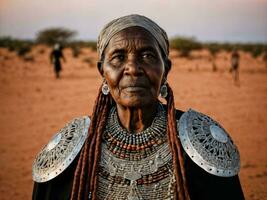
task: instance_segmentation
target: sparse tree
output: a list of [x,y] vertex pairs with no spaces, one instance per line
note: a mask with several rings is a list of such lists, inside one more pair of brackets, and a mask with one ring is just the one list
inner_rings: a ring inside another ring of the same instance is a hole
[[76,31],[70,30],[66,28],[58,27],[54,28],[49,28],[42,30],[37,33],[36,41],[39,43],[41,43],[49,45],[54,45],[55,43],[59,43],[63,44],[67,42],[69,40],[76,35]]

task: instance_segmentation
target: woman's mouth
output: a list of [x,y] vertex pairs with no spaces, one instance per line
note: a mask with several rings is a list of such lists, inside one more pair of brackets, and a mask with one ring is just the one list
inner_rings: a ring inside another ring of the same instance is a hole
[[126,87],[123,89],[129,92],[139,92],[145,90],[145,87],[141,86],[128,86],[130,87]]

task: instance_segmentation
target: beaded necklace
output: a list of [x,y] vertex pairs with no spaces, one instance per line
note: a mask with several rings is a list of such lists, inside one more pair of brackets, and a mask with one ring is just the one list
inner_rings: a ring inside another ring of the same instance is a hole
[[106,143],[108,150],[112,152],[116,157],[125,159],[130,160],[138,160],[147,156],[155,152],[160,145],[166,142],[167,139],[166,134],[166,112],[161,104],[159,104],[157,113],[150,127],[141,132],[135,133],[130,133],[124,128],[120,124],[118,118],[117,112],[115,106],[111,109],[107,125],[105,131],[103,135],[103,139],[104,143]]
[[98,185],[97,194],[99,199],[139,200],[154,199],[173,199],[173,189],[175,182],[172,163],[172,157],[168,143],[166,133],[167,119],[166,112],[162,105],[159,104],[156,115],[150,127],[143,131],[138,133],[130,133],[120,125],[116,109],[114,106],[110,111],[105,130],[102,138],[101,157],[98,170]]

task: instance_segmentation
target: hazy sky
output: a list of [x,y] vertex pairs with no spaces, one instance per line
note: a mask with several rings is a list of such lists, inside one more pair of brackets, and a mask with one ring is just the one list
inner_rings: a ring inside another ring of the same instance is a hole
[[146,15],[156,21],[160,26],[164,28],[170,37],[176,35],[193,36],[202,41],[234,41],[267,42],[267,0],[130,0],[51,0],[0,0],[0,36],[11,36],[21,38],[35,38],[37,32],[42,29],[50,27],[64,27],[72,29],[78,32],[77,38],[84,39],[96,39],[100,30],[106,23],[115,18],[134,13]]

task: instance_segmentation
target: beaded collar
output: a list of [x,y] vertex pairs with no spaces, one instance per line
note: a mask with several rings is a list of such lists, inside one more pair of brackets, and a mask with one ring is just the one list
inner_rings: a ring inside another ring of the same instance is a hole
[[116,107],[113,107],[110,112],[107,122],[106,128],[103,135],[103,143],[106,144],[108,150],[113,153],[115,157],[124,159],[129,160],[139,160],[148,156],[157,151],[158,147],[159,146],[167,141],[166,130],[166,126],[167,122],[166,118],[166,112],[162,105],[163,104],[159,104],[156,115],[150,127],[141,132],[135,133],[130,133],[124,128],[120,125],[119,121]]

